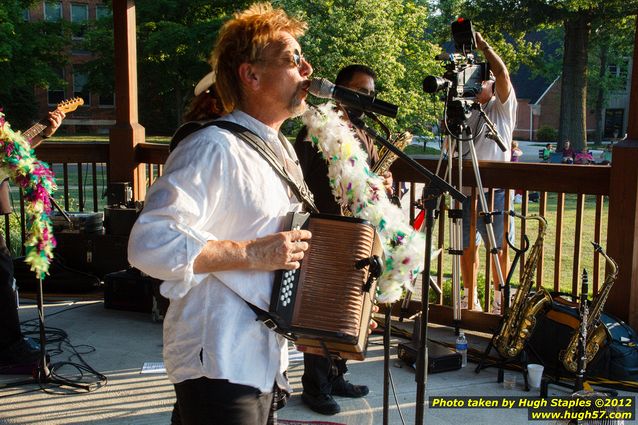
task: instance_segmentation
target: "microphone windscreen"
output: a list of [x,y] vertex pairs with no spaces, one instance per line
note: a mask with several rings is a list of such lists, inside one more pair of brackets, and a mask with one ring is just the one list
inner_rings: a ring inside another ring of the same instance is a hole
[[317,97],[322,98],[331,98],[335,86],[331,82],[324,78],[315,78],[312,79],[308,88],[308,92]]

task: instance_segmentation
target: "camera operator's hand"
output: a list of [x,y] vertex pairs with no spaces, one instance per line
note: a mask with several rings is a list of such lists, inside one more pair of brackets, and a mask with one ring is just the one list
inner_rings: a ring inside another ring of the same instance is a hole
[[491,72],[494,74],[495,80],[496,92],[501,102],[505,102],[508,98],[511,91],[511,83],[508,70],[503,61],[490,45],[484,39],[478,31],[475,34],[477,48],[482,51],[490,67]]
[[487,50],[491,49],[491,47],[483,38],[479,32],[476,32],[475,35],[477,49],[483,52]]

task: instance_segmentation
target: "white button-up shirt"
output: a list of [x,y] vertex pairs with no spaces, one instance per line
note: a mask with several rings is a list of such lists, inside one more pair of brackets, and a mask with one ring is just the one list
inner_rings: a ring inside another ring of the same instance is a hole
[[[170,299],[170,306],[164,320],[164,360],[169,379],[175,383],[204,376],[213,379],[226,379],[233,383],[252,386],[264,392],[270,392],[276,379],[280,387],[286,388],[287,384],[281,374],[289,366],[285,340],[266,328],[244,301],[248,301],[261,309],[268,310],[273,284],[274,272],[241,270],[194,274],[192,265],[208,240],[250,240],[281,231],[284,216],[299,206],[285,183],[265,160],[249,145],[229,132],[212,125],[187,136],[172,153],[165,164],[164,173],[149,189],[143,210],[131,232],[128,249],[130,263],[151,276],[164,280],[160,289],[162,294]],[[290,149],[280,149],[282,143],[276,131],[241,111],[236,111],[222,119],[243,125],[258,135],[277,152],[293,162],[297,159],[289,157]]]

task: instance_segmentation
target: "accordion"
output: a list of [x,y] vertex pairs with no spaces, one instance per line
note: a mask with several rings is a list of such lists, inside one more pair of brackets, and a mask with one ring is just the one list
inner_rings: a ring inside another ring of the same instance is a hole
[[376,281],[381,269],[382,246],[374,227],[369,222],[357,218],[318,214],[300,213],[289,213],[287,229],[307,229],[313,234],[299,269],[276,272],[269,312],[272,319],[282,331],[293,336],[295,344],[303,351],[315,354],[333,353],[347,359],[364,360],[369,325],[376,288]]

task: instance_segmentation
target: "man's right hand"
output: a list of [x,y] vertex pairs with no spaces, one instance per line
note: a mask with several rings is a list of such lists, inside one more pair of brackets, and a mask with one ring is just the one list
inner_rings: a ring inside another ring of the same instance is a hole
[[304,257],[304,253],[309,249],[309,244],[307,241],[311,239],[312,235],[308,230],[299,229],[297,230],[285,231],[266,236],[249,242],[246,248],[247,255],[252,269],[265,270],[273,271],[282,269],[287,270],[292,270],[300,268],[300,262]]

